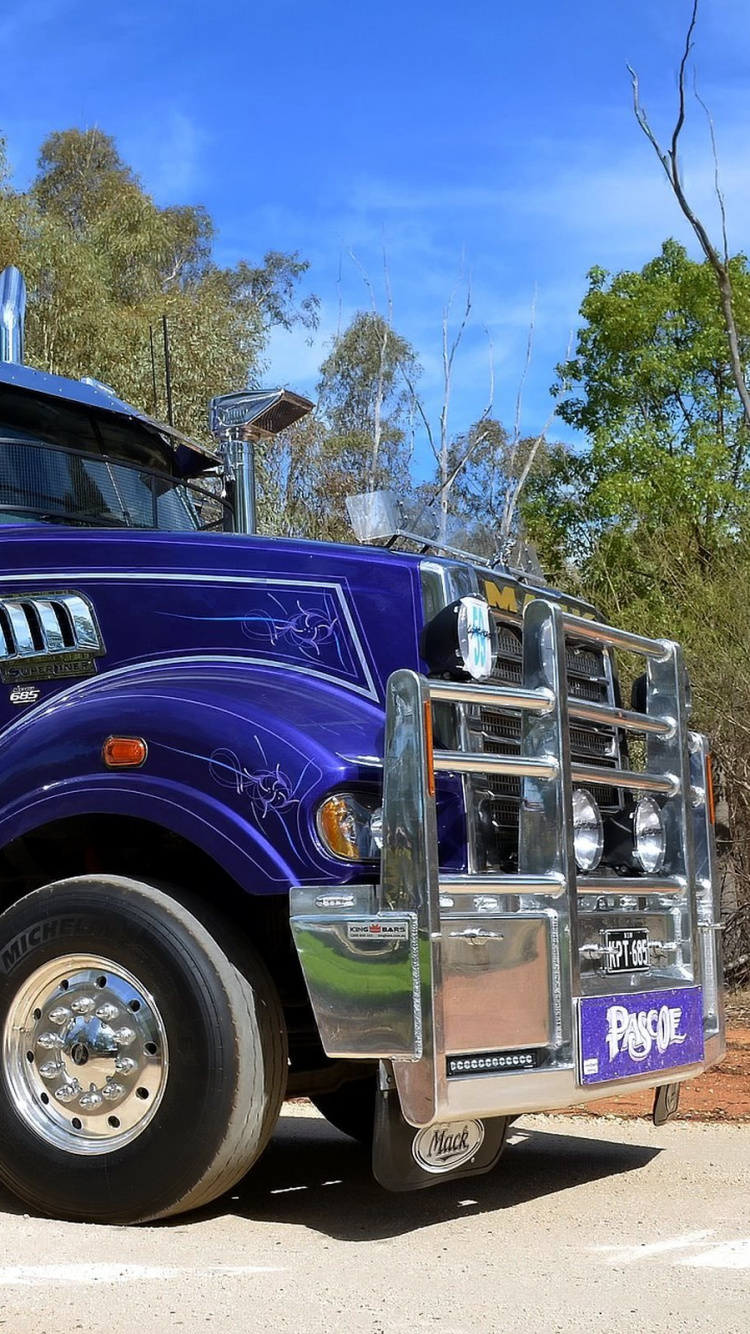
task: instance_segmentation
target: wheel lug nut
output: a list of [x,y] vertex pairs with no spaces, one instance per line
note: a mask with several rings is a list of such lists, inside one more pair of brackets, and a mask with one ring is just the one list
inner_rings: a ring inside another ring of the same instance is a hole
[[62,1086],[56,1090],[54,1095],[57,1100],[63,1103],[67,1103],[72,1101],[81,1094],[81,1086],[77,1080],[73,1080],[72,1082]]
[[82,1015],[90,1014],[95,1009],[96,1003],[92,998],[84,996],[76,999],[71,1002],[71,1009],[74,1013]]
[[125,1093],[125,1088],[120,1084],[109,1081],[101,1091],[102,1097],[110,1101],[115,1101],[122,1097]]
[[63,1066],[59,1063],[55,1061],[47,1061],[38,1067],[41,1077],[48,1080],[52,1080],[64,1072]]
[[108,1023],[116,1019],[120,1012],[114,1004],[106,1003],[99,1006],[95,1011],[96,1017],[103,1021]]
[[115,1065],[115,1070],[122,1075],[130,1075],[137,1067],[137,1063],[133,1058],[124,1056],[116,1058]]
[[53,1023],[59,1025],[64,1025],[72,1016],[69,1008],[61,1006],[53,1009],[49,1015],[49,1020]]
[[98,1091],[94,1085],[91,1085],[90,1090],[79,1097],[79,1106],[85,1110],[94,1109],[102,1105],[102,1094]]
[[130,1045],[134,1041],[136,1034],[131,1028],[123,1027],[113,1032],[113,1038],[119,1045],[126,1046]]
[[47,1031],[39,1035],[37,1039],[37,1045],[45,1049],[51,1050],[59,1047],[63,1045],[63,1040],[61,1035]]

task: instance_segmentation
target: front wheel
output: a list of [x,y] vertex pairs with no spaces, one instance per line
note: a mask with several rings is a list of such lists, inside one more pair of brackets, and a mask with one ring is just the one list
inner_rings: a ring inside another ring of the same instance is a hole
[[201,921],[161,888],[115,876],[87,876],[55,883],[28,895],[0,916],[0,1179],[33,1208],[58,1217],[112,1223],[146,1221],[203,1205],[231,1187],[249,1169],[265,1147],[278,1117],[287,1076],[284,1022],[272,982],[254,953],[243,954],[242,971]]

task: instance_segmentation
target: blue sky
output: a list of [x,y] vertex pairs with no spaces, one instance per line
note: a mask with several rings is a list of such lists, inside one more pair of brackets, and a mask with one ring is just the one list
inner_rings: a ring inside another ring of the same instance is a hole
[[[495,414],[510,424],[523,363],[532,301],[536,290],[535,350],[522,405],[524,431],[539,430],[552,408],[548,390],[576,322],[588,267],[640,267],[670,234],[691,243],[652,152],[633,123],[626,61],[638,67],[643,97],[655,125],[665,136],[673,121],[677,67],[691,0],[465,0],[461,6],[438,0],[243,0],[119,0],[4,0],[0,12],[0,125],[18,184],[30,179],[42,138],[52,130],[94,124],[116,137],[121,151],[159,203],[201,202],[218,224],[217,260],[257,259],[269,248],[299,250],[311,263],[308,287],[321,297],[321,330],[310,347],[302,336],[273,337],[267,378],[311,393],[331,336],[370,298],[360,270],[365,269],[384,310],[383,249],[387,252],[396,328],[415,345],[424,365],[423,389],[431,417],[439,412],[441,314],[454,289],[457,314],[470,276],[473,316],[457,360],[451,411],[452,428],[462,430],[483,411],[488,397],[488,330],[495,356]],[[700,91],[715,113],[733,249],[750,248],[750,19],[747,0],[703,0],[695,54]],[[713,218],[712,163],[705,117],[694,103],[685,139],[684,174],[697,203]]]

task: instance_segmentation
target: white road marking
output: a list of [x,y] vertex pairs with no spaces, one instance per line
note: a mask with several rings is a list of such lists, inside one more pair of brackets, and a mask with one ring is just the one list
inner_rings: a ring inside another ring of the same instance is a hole
[[[716,1235],[712,1229],[654,1242],[629,1245],[608,1244],[588,1248],[614,1264],[629,1264],[650,1258],[669,1255],[674,1257],[671,1264],[687,1267],[742,1269],[750,1268],[750,1238],[742,1238],[721,1242],[709,1240]],[[675,1252],[692,1252],[691,1253],[676,1256]]]
[[628,1264],[642,1259],[688,1248],[694,1246],[704,1244],[714,1235],[712,1230],[704,1230],[678,1237],[650,1243],[646,1242],[629,1245],[610,1244],[593,1247],[594,1251],[607,1256],[613,1263]]
[[682,1265],[731,1269],[743,1269],[750,1268],[750,1237],[726,1242],[715,1246],[699,1255],[682,1259],[677,1262]]
[[209,1267],[126,1265],[111,1263],[71,1263],[67,1264],[6,1266],[0,1268],[0,1286],[37,1286],[59,1284],[74,1285],[104,1283],[118,1283],[149,1280],[180,1280],[202,1278],[246,1276],[264,1273],[284,1272],[281,1266],[221,1266]]

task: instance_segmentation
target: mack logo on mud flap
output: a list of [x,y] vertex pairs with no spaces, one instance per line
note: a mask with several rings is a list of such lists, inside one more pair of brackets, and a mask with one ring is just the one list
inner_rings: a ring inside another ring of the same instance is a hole
[[418,1165],[428,1172],[436,1173],[447,1172],[463,1164],[476,1155],[484,1140],[484,1123],[478,1120],[469,1120],[464,1122],[442,1123],[427,1127],[416,1134],[412,1144],[412,1154]]

